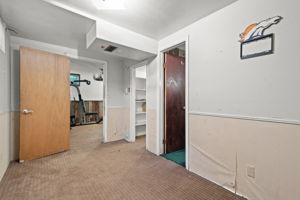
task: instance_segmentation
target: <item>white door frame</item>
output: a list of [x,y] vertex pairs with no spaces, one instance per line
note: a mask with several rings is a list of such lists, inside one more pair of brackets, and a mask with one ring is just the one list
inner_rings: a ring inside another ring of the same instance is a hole
[[103,69],[103,85],[104,89],[103,94],[103,143],[104,143],[108,142],[107,137],[108,139],[107,124],[108,123],[107,116],[108,111],[107,108],[107,72],[107,68],[108,64],[106,61],[95,59],[93,59],[85,57],[77,57],[72,59],[75,59],[92,63],[96,64],[100,64]]
[[157,155],[164,153],[164,146],[163,142],[165,130],[164,131],[165,126],[164,121],[164,112],[165,108],[164,103],[164,66],[163,68],[164,62],[164,53],[169,50],[173,49],[175,47],[185,43],[185,99],[185,108],[186,106],[185,113],[185,139],[186,165],[186,169],[189,170],[189,163],[190,159],[189,154],[190,143],[189,134],[189,82],[189,35],[179,39],[171,42],[162,48],[159,49],[158,73],[158,80],[159,84],[157,104],[157,141]]
[[135,114],[136,116],[136,108],[135,110],[136,102],[135,104],[136,98],[136,86],[135,75],[136,69],[133,65],[131,68],[130,66],[130,130],[128,136],[125,137],[126,141],[131,142],[135,142],[136,138],[136,122],[135,118],[136,120]]
[[[148,61],[143,61],[143,62],[136,64],[130,67],[130,128],[129,135],[125,137],[126,141],[131,142],[135,142],[136,138],[136,96],[136,85],[135,76],[136,68],[138,68],[144,66],[147,68]],[[148,133],[147,132],[147,127],[146,130],[146,148],[148,145],[147,141],[148,136],[147,138]],[[146,92],[146,105],[147,103],[147,94]],[[147,87],[147,80],[146,82],[146,89]],[[147,120],[147,114],[146,116],[146,122]]]

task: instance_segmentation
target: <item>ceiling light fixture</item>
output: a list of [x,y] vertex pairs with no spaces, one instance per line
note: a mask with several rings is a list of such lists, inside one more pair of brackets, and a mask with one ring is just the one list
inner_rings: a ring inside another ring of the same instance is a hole
[[95,7],[96,5],[97,9],[102,10],[120,10],[125,9],[124,2],[124,0],[94,0],[95,4]]

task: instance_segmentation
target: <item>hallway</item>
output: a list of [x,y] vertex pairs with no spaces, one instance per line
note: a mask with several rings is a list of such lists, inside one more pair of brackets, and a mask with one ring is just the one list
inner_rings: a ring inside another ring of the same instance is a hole
[[192,200],[234,200],[238,199],[235,195],[216,185],[198,176],[187,171],[182,167],[161,157],[156,156],[150,153],[145,150],[145,137],[139,138],[136,143],[129,143],[122,141],[105,144],[101,144],[101,139],[99,130],[102,130],[102,125],[74,127],[71,134],[71,151],[65,152],[40,159],[26,162],[21,164],[15,162],[10,165],[0,185],[0,200],[41,200],[45,199],[60,200],[77,200],[82,199],[91,200],[95,199],[112,200],[125,200],[176,199],[181,200],[185,199]]

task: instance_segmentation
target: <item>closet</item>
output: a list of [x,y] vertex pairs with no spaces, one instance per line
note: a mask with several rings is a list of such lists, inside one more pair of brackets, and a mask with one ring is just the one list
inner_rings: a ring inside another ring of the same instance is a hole
[[131,95],[131,99],[130,97],[131,105],[131,124],[129,141],[134,142],[136,137],[138,136],[142,136],[146,135],[146,128],[147,124],[146,115],[147,112],[146,107],[146,93],[147,95],[146,86],[146,66],[141,66],[143,67],[133,68],[131,74],[131,89],[130,87]]

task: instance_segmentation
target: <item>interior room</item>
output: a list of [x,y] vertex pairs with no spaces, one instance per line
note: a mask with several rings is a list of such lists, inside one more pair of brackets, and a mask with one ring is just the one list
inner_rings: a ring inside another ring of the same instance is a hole
[[[103,64],[99,63],[94,63],[72,59],[70,66],[70,119],[71,137],[75,137],[75,132],[78,135],[82,133],[83,135],[80,137],[90,137],[99,138],[96,140],[100,143],[103,142],[103,115],[104,83],[103,85],[104,77],[104,73]],[[90,134],[84,135],[85,130],[89,130]]]
[[300,200],[300,175],[298,171],[300,164],[300,98],[299,87],[300,83],[299,38],[300,1],[296,0],[283,1],[275,0],[166,0],[162,1],[142,0],[0,0],[0,200],[7,200],[142,200]]

